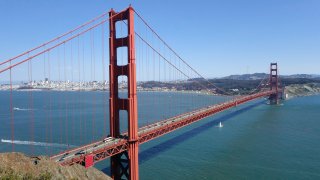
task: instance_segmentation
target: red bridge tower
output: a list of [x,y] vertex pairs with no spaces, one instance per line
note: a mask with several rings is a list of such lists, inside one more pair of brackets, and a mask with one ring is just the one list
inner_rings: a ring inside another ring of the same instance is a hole
[[278,104],[282,93],[281,88],[279,92],[279,88],[278,73],[277,63],[271,63],[270,66],[270,76],[269,80],[270,90],[276,91],[275,92],[274,94],[269,95],[270,104]]
[[[135,57],[134,26],[134,11],[132,7],[130,7],[124,11],[117,13],[112,9],[109,13],[110,23],[109,51],[110,61],[109,70],[110,74],[109,78],[110,90],[110,131],[110,135],[116,138],[120,138],[120,110],[125,110],[128,114],[128,150],[124,152],[111,157],[111,175],[113,179],[128,179],[135,180],[139,179],[138,162],[138,125],[137,108],[136,85],[136,68]],[[118,76],[127,76],[128,92],[128,99],[119,98],[118,93]],[[128,31],[128,35],[125,37],[116,38],[116,23],[127,19]],[[128,64],[124,65],[118,65],[117,50],[120,47],[127,47]]]

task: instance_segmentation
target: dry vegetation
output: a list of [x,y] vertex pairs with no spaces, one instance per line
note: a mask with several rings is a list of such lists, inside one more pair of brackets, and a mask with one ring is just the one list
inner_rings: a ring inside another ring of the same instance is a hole
[[41,156],[36,158],[27,157],[21,153],[0,153],[0,180],[17,180],[34,179],[38,180],[59,179],[112,179],[100,171],[92,167],[92,168],[85,169],[83,166],[77,164],[72,166],[67,167],[63,167],[57,163],[50,160],[46,157]]

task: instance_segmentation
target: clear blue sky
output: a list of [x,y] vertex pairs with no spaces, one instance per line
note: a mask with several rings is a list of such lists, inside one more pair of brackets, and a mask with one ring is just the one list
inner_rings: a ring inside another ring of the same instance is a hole
[[131,4],[182,57],[206,77],[219,77],[231,74],[236,74],[260,72],[267,72],[269,63],[275,61],[279,63],[281,74],[309,73],[320,74],[320,0],[314,0],[207,0],[149,0],[145,1],[107,0],[27,0],[0,0],[0,7],[0,62],[46,41],[100,14],[113,8],[120,11]]

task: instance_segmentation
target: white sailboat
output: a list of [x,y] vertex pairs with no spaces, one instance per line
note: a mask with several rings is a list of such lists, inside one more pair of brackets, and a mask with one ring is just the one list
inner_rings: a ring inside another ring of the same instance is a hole
[[217,125],[217,127],[222,128],[223,126],[222,122],[220,121],[219,125]]

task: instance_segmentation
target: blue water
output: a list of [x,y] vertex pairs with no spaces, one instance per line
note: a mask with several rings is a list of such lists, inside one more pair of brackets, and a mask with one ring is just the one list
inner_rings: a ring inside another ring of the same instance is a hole
[[[320,179],[320,110],[320,96],[312,96],[292,99],[284,102],[282,106],[271,106],[264,103],[255,102],[248,105],[239,107],[233,110],[228,114],[224,113],[207,119],[161,139],[142,146],[140,156],[141,163],[140,168],[140,173],[141,179]],[[214,122],[224,121],[224,128],[216,128]]]
[[[140,146],[139,163],[140,179],[147,179],[320,179],[320,96],[298,97],[286,101],[280,106],[268,106],[264,100],[258,100],[206,119],[147,143]],[[42,92],[33,92],[35,118],[34,139],[40,141],[73,145],[81,144],[104,135],[104,116],[103,100],[106,96],[101,92],[63,92],[67,95]],[[165,116],[169,116],[178,112],[184,112],[198,106],[203,106],[210,102],[216,103],[223,100],[223,96],[219,100],[203,95],[168,93],[141,93],[139,97],[139,115],[143,119],[139,119],[140,125],[150,123]],[[10,121],[8,107],[9,98],[7,92],[0,92],[0,118],[1,123],[0,134],[0,139],[10,139]],[[15,111],[15,139],[22,140],[29,140],[30,124],[29,111]],[[16,150],[28,153],[52,153],[62,151],[65,147],[55,148],[35,146],[34,150],[30,151],[30,145],[15,145]],[[65,106],[60,104],[66,100],[60,96],[68,98],[67,106],[71,107],[67,123],[69,128],[68,135],[76,139],[67,143],[65,129],[60,129],[61,114],[65,113]],[[28,108],[27,102],[30,92],[16,92],[14,96],[15,107]],[[84,127],[86,121],[86,133],[88,137],[80,139],[81,135],[76,132],[80,128],[76,121],[81,121]],[[109,160],[96,164],[96,167],[108,173]],[[0,151],[10,151],[12,145],[5,143],[0,143]],[[95,112],[95,131],[92,137],[92,112]],[[152,107],[157,105],[161,107],[169,102],[170,106],[163,110]],[[223,128],[214,127],[221,121],[225,124]],[[50,98],[52,103],[43,103],[43,99]],[[46,121],[49,112],[53,117],[51,121]],[[94,96],[97,105],[93,108],[92,100]],[[47,127],[47,122],[52,122],[51,126]],[[52,132],[51,139],[48,130]]]

